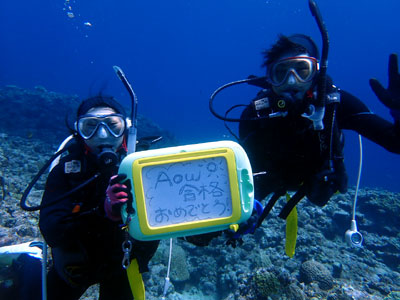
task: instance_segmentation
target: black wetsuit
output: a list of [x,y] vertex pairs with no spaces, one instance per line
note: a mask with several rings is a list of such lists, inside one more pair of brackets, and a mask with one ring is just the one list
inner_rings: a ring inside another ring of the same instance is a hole
[[[372,113],[360,100],[347,92],[339,90],[341,102],[337,104],[336,117],[336,132],[333,139],[333,165],[334,173],[326,183],[323,179],[323,174],[327,157],[321,149],[322,140],[319,132],[313,130],[312,122],[296,113],[290,113],[285,117],[255,119],[261,112],[257,112],[253,104],[248,105],[242,113],[239,128],[240,140],[249,157],[254,173],[267,172],[263,175],[255,176],[255,198],[262,201],[269,193],[281,191],[282,195],[285,191],[297,191],[301,187],[310,201],[323,206],[336,191],[345,192],[347,187],[347,177],[343,162],[343,139],[341,129],[353,130],[391,152],[400,153],[400,123],[393,124]],[[257,96],[256,100],[267,96],[278,97],[270,90],[262,90]],[[328,128],[327,119],[330,113],[329,104],[325,113],[324,124]]]
[[[122,266],[123,253],[122,248],[122,243],[125,239],[124,231],[120,229],[121,222],[114,222],[105,217],[104,206],[105,192],[111,175],[118,170],[116,169],[104,173],[92,182],[72,195],[51,206],[41,209],[39,225],[42,233],[46,241],[52,249],[53,264],[48,274],[48,300],[73,299],[78,299],[91,284],[100,283],[100,299],[133,299],[126,273]],[[46,204],[81,184],[98,172],[96,158],[85,150],[81,143],[75,142],[66,156],[61,158],[60,162],[53,168],[48,177],[43,198],[41,204]],[[148,263],[158,247],[158,241],[150,242],[133,241],[132,258],[136,257],[138,261],[140,272],[148,271]],[[119,153],[122,157],[125,153]]]

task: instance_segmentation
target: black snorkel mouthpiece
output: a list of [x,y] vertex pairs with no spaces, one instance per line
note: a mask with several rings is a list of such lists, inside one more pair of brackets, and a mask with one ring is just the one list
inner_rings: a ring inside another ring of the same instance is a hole
[[316,21],[321,34],[323,43],[320,64],[320,70],[317,79],[317,100],[314,106],[312,103],[308,112],[303,114],[302,116],[309,119],[313,122],[313,126],[314,130],[323,130],[324,128],[323,119],[325,114],[326,94],[326,88],[328,59],[329,41],[328,33],[320,12],[318,6],[314,0],[309,0],[309,6],[311,13],[314,17]]

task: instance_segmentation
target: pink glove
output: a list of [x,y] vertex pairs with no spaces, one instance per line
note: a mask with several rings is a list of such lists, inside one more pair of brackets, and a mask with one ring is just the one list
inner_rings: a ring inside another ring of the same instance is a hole
[[111,176],[109,184],[106,191],[106,199],[104,203],[104,207],[106,214],[109,219],[113,221],[117,221],[121,220],[121,216],[120,211],[122,204],[128,200],[128,196],[130,192],[129,188],[124,184],[120,183],[128,177],[124,174],[120,174]]

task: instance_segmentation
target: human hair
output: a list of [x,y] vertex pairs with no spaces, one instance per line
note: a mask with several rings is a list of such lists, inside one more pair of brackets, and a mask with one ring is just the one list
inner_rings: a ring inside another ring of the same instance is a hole
[[296,34],[291,36],[287,36],[280,34],[276,43],[272,45],[270,49],[263,51],[264,61],[262,65],[264,67],[268,67],[272,63],[279,59],[283,55],[290,53],[297,55],[303,53],[308,53],[312,57],[319,59],[319,54],[318,49],[313,40],[308,36],[301,34]]
[[112,96],[98,95],[97,96],[91,97],[82,101],[77,110],[77,117],[78,117],[87,113],[91,108],[100,107],[109,107],[125,117],[127,116],[126,112],[122,105],[117,102]]

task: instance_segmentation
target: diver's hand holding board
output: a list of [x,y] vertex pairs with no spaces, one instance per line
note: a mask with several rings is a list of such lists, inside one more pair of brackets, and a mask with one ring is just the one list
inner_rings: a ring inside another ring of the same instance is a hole
[[132,187],[133,202],[124,206],[121,213],[123,220],[128,226],[129,234],[137,240],[151,240],[192,235],[234,228],[240,223],[245,222],[251,215],[253,208],[254,192],[252,172],[247,155],[239,144],[231,141],[220,141],[207,143],[151,150],[133,153],[129,155],[122,161],[119,172],[127,175]]

